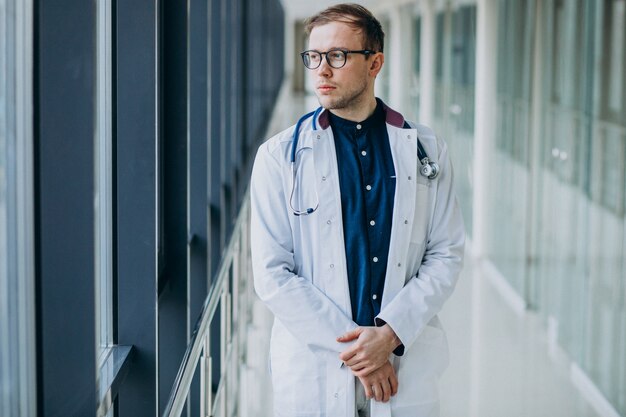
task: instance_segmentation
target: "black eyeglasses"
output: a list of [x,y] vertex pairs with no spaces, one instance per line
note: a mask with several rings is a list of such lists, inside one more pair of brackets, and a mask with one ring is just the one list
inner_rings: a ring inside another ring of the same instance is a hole
[[309,69],[316,69],[321,65],[322,55],[326,55],[326,60],[330,67],[337,69],[342,68],[346,63],[347,55],[351,53],[356,53],[368,56],[376,53],[375,51],[369,50],[354,50],[332,49],[326,52],[321,52],[313,50],[308,50],[300,53],[304,64]]

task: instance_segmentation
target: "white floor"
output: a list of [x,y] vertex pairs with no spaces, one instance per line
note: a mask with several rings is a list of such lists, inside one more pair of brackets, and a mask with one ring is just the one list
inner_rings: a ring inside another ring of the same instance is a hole
[[441,417],[594,417],[598,416],[582,397],[570,380],[569,365],[563,355],[556,353],[551,354],[545,327],[532,312],[519,313],[507,303],[487,276],[488,274],[468,257],[455,292],[440,315],[448,336],[451,355],[451,363],[441,382]]
[[[448,335],[451,354],[451,363],[441,382],[441,417],[598,417],[571,382],[568,362],[561,355],[551,355],[544,325],[532,313],[515,311],[504,299],[476,262],[468,258],[455,292],[446,305],[440,316]],[[242,390],[241,415],[255,417],[271,416],[271,387],[266,361],[272,315],[258,302],[253,306],[254,318],[249,334],[247,365],[244,370],[248,380]],[[318,105],[312,98],[295,97],[284,90],[279,100],[283,107],[276,110],[269,129],[271,135],[294,123],[301,114],[314,109]]]

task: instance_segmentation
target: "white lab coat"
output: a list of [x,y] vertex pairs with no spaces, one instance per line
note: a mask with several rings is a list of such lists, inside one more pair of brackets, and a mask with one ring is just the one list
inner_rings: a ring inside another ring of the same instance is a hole
[[[296,210],[305,210],[319,202],[319,208],[310,215],[295,216],[288,205],[293,182],[290,161],[293,126],[268,140],[259,148],[254,165],[251,184],[251,236],[254,283],[257,294],[275,315],[270,348],[270,368],[273,386],[275,415],[289,417],[353,417],[355,413],[355,377],[337,356],[350,345],[337,342],[335,338],[358,326],[352,320],[346,265],[338,171],[332,129],[327,126],[328,115],[321,112],[316,130],[312,130],[311,117],[302,124],[298,145],[298,166],[293,205]],[[387,403],[371,401],[372,417],[429,417],[438,415],[438,379],[448,363],[447,340],[436,315],[453,291],[462,263],[464,240],[464,226],[453,188],[453,173],[445,143],[424,126],[416,125],[414,129],[402,129],[404,118],[398,113],[386,107],[388,135],[397,179],[388,260],[381,311],[377,317],[391,326],[405,347],[404,356],[390,356],[399,380],[399,392]],[[418,136],[429,156],[440,163],[441,172],[434,181],[420,175],[417,154]]]

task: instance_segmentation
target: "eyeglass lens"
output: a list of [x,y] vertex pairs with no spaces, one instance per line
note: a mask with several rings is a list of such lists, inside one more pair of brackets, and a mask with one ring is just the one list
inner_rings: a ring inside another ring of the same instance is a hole
[[321,63],[322,55],[326,55],[326,58],[329,65],[334,68],[340,68],[344,66],[346,59],[346,55],[343,51],[339,50],[331,50],[325,53],[322,53],[314,51],[307,51],[302,55],[304,64],[307,68],[311,69],[315,69],[319,67]]

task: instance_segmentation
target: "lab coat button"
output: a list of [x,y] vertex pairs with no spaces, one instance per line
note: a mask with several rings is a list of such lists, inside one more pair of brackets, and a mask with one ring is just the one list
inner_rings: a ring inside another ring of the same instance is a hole
[[408,176],[408,177],[409,182],[412,178],[411,176]]
[[329,224],[331,224],[331,220],[329,220],[331,219],[327,220],[327,224],[331,225]]
[[315,137],[319,140],[320,139],[320,135],[318,135]]
[[330,264],[330,267],[331,269],[334,268],[334,264]]
[[410,141],[411,137],[410,135],[409,135],[407,135],[407,139],[409,139]]
[[324,181],[326,181],[326,176],[323,176],[322,179]]
[[334,398],[337,399],[339,398],[339,394],[337,392],[334,394]]
[[397,266],[400,267],[401,267],[401,263],[398,263]]
[[404,222],[404,224],[408,224],[408,220],[405,219]]

